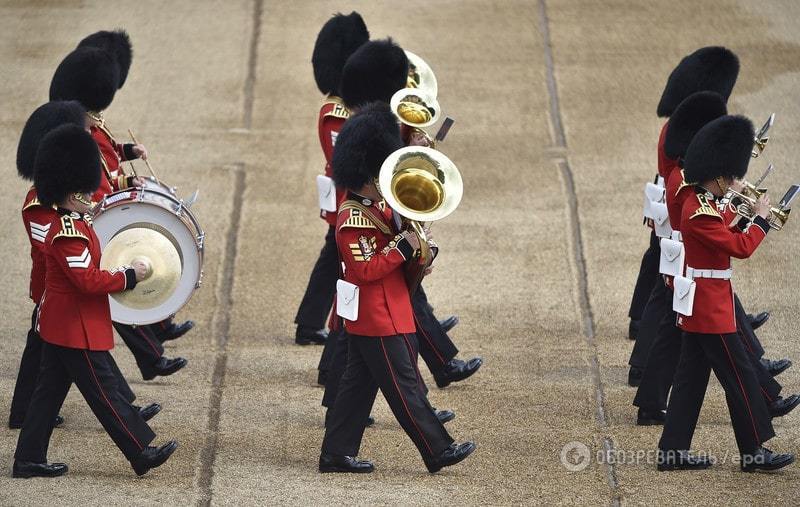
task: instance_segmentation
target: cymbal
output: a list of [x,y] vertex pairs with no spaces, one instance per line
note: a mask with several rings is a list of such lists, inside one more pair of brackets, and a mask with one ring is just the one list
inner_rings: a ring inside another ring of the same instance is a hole
[[145,310],[157,307],[167,301],[177,288],[182,272],[182,262],[178,251],[169,238],[156,230],[143,227],[135,227],[121,231],[110,240],[102,253],[101,262],[101,269],[111,269],[124,265],[130,266],[135,260],[140,260],[148,266],[148,273],[145,279],[137,283],[134,289],[110,294],[119,304],[138,310]]

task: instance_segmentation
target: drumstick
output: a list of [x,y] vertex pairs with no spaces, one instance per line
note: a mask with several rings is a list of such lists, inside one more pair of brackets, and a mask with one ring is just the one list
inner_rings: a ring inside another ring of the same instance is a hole
[[[156,181],[156,182],[160,183],[160,181],[148,160],[144,160],[145,163],[151,174]],[[131,138],[135,144],[139,144],[130,128],[128,130],[129,134]]]

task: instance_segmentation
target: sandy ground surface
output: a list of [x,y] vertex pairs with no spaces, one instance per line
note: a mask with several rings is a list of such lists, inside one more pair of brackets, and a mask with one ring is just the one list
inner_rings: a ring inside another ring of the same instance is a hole
[[[6,0],[0,3],[0,161],[8,181],[0,205],[0,257],[3,263],[0,340],[0,415],[7,413],[32,304],[26,297],[29,260],[18,211],[26,188],[14,171],[16,144],[24,120],[47,96],[50,77],[61,58],[88,32],[122,26],[130,32],[136,51],[130,77],[106,116],[120,139],[128,127],[147,145],[159,174],[186,196],[198,187],[202,196],[195,209],[208,235],[204,285],[179,317],[196,319],[199,327],[167,350],[190,359],[187,370],[155,382],[143,382],[123,344],[114,353],[142,402],[160,401],[166,409],[152,421],[160,441],[176,437],[182,446],[166,465],[138,480],[75,391],[62,409],[66,424],[54,433],[48,458],[70,463],[70,475],[56,480],[10,480],[17,431],[0,428],[0,505],[189,504],[366,504],[701,503],[748,504],[758,500],[793,502],[798,466],[770,476],[740,474],[731,459],[736,450],[720,388],[710,387],[694,446],[729,459],[708,472],[659,474],[647,462],[599,463],[594,454],[606,447],[629,455],[654,449],[660,430],[634,427],[633,390],[625,385],[630,344],[626,337],[628,303],[648,232],[641,225],[641,187],[655,170],[655,144],[661,123],[654,111],[667,75],[681,56],[703,45],[724,44],[739,54],[743,68],[729,107],[759,122],[774,110],[778,116],[766,158],[778,166],[770,186],[780,190],[797,178],[800,59],[800,6],[791,0],[763,2],[735,1],[487,1],[391,2],[233,1],[115,2]],[[430,476],[382,400],[376,404],[377,425],[366,433],[360,455],[375,460],[377,471],[369,476],[320,476],[316,471],[323,417],[315,369],[321,348],[294,346],[292,320],[326,229],[317,214],[313,179],[323,166],[315,129],[320,98],[312,79],[310,56],[316,32],[332,12],[360,10],[374,38],[390,35],[429,61],[438,75],[440,104],[457,122],[442,150],[458,164],[466,185],[460,210],[435,227],[442,254],[426,286],[439,314],[462,317],[453,335],[463,357],[482,355],[487,363],[475,378],[429,394],[434,405],[458,413],[448,428],[457,439],[475,439],[480,449],[465,463]],[[797,312],[796,223],[770,238],[750,262],[736,264],[737,289],[748,308],[774,312],[760,334],[770,357],[798,357],[793,320]],[[776,422],[775,450],[800,451],[796,414]],[[563,466],[559,455],[567,442],[583,442],[592,454],[588,467],[574,473]],[[787,393],[800,390],[797,366],[781,376]],[[760,159],[750,166],[758,173],[767,162]]]

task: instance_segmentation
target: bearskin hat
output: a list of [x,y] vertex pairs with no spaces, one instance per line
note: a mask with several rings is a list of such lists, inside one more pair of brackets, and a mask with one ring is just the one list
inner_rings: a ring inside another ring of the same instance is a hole
[[670,75],[657,108],[658,117],[669,117],[680,103],[690,95],[699,91],[714,91],[720,94],[727,102],[738,76],[739,68],[739,61],[737,56],[727,48],[717,46],[703,47],[683,58]]
[[359,12],[354,11],[347,15],[337,13],[324,24],[317,37],[312,56],[312,64],[316,83],[320,91],[324,94],[339,94],[339,86],[344,66],[349,56],[353,54],[358,48],[369,40],[369,32]]
[[686,152],[684,163],[684,176],[687,183],[698,183],[720,177],[733,177],[738,179],[743,178],[746,173],[751,156],[755,133],[752,121],[742,116],[735,116],[725,115],[709,122],[699,130],[692,140]]
[[81,126],[66,124],[55,128],[43,138],[38,149],[34,166],[34,182],[39,200],[46,206],[61,203],[69,194],[94,192],[99,187],[101,174],[100,152],[92,136]]
[[33,180],[34,174],[34,164],[37,150],[43,137],[58,126],[65,124],[73,124],[83,128],[86,121],[86,111],[78,101],[54,101],[45,104],[37,108],[31,115],[24,126],[19,142],[17,152],[17,167],[19,175],[26,180]]
[[364,106],[359,112],[348,119],[338,135],[332,162],[333,178],[337,185],[356,191],[378,176],[382,163],[393,152],[403,147],[398,122],[387,104],[382,102],[376,102]]
[[360,107],[370,102],[379,101],[388,103],[395,92],[405,87],[408,79],[408,70],[409,64],[405,52],[390,39],[370,41],[364,44],[349,57],[343,69],[340,86],[341,97],[348,108]]
[[119,86],[119,67],[115,59],[111,54],[104,50],[92,47],[81,47],[74,50],[63,59],[56,70],[50,85],[50,100],[77,100],[89,111],[102,111],[110,105]]
[[79,42],[78,47],[92,47],[105,50],[114,56],[119,67],[119,81],[118,88],[121,89],[126,81],[131,64],[133,55],[132,46],[129,36],[126,31],[120,29],[112,31],[99,31],[91,34]]
[[664,143],[665,154],[672,159],[678,159],[683,158],[690,143],[695,134],[707,123],[719,117],[727,114],[726,103],[722,96],[715,92],[707,91],[701,91],[693,94],[680,103],[670,117],[667,127]]

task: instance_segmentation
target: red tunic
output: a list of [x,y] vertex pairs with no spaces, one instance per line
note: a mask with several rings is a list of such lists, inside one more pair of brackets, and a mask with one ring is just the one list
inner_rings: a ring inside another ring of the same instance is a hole
[[127,187],[127,178],[120,169],[120,162],[126,160],[125,155],[124,145],[116,143],[110,131],[104,126],[91,126],[91,134],[97,144],[101,154],[102,170],[100,185],[96,192],[91,196],[93,201],[98,202],[104,198],[108,194]]
[[366,206],[381,223],[377,226],[357,210],[346,209],[339,212],[337,224],[337,244],[344,267],[344,280],[359,286],[359,312],[357,321],[345,320],[345,329],[351,334],[365,336],[386,336],[416,332],[411,303],[403,267],[406,259],[397,247],[389,247],[389,242],[396,239],[389,208],[382,209],[375,203],[364,199]]
[[665,153],[664,146],[668,122],[666,122],[663,126],[660,133],[657,150],[658,156],[658,174],[666,180],[669,176],[673,169],[678,169],[678,160],[669,158]]
[[[684,242],[687,266],[698,269],[728,270],[731,266],[730,257],[745,259],[749,257],[763,240],[769,228],[766,220],[758,216],[746,233],[728,227],[722,214],[718,213],[716,200],[710,194],[696,193],[695,197],[687,198],[684,203],[680,228]],[[734,312],[733,291],[730,280],[703,278],[695,278],[696,289],[692,316],[678,315],[678,326],[688,332],[712,334],[724,334],[737,332]]]
[[[323,104],[319,112],[318,127],[319,138],[321,147],[326,160],[325,175],[332,178],[332,167],[331,165],[336,139],[344,123],[350,115],[340,98],[335,96],[329,96]],[[329,223],[330,226],[335,226],[337,221],[337,214],[333,212],[329,212],[325,210],[320,210],[320,216]],[[337,208],[345,198],[346,192],[341,189],[337,188],[336,193],[336,200]]]
[[101,256],[100,243],[92,227],[77,212],[54,218],[46,239],[46,288],[39,307],[38,330],[43,340],[49,343],[65,347],[98,351],[111,350],[114,345],[108,294],[125,290],[130,282],[131,275],[126,275],[127,268],[108,271],[99,268]]
[[30,243],[30,253],[32,264],[30,277],[29,294],[32,301],[37,304],[40,302],[45,286],[45,240],[53,221],[58,215],[52,207],[46,207],[40,204],[35,188],[31,187],[26,196],[21,214],[24,227]]

